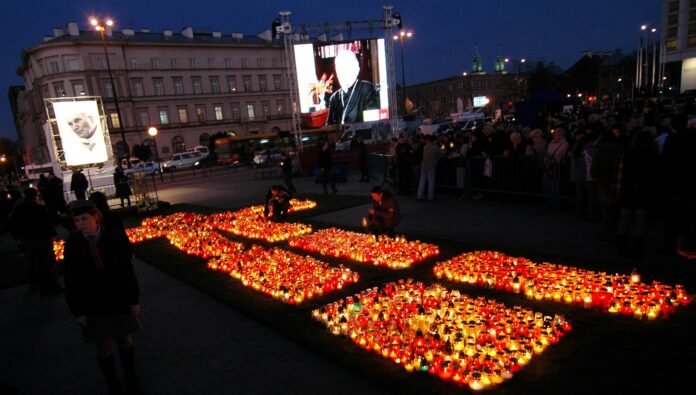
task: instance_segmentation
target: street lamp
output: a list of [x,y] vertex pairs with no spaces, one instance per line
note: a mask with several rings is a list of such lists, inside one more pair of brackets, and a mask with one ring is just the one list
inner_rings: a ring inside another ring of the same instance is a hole
[[105,30],[112,27],[114,25],[114,21],[108,17],[105,21],[101,21],[95,17],[90,18],[90,23],[99,34],[102,42],[110,82],[112,89],[112,93],[115,105],[123,147],[127,151],[125,152],[128,167],[130,167],[130,156],[123,126],[116,86],[114,80],[108,54],[105,36]]
[[153,137],[155,152],[155,162],[156,160],[159,164],[158,151],[156,140],[156,137],[158,133],[158,129],[155,127],[150,127],[147,132],[152,137]]
[[402,87],[404,107],[404,116],[406,111],[406,101],[407,97],[406,95],[405,72],[404,51],[403,46],[403,42],[404,38],[410,38],[414,35],[412,31],[407,31],[401,30],[398,35],[394,35],[393,38],[394,40],[398,40],[400,45],[401,60],[402,70]]

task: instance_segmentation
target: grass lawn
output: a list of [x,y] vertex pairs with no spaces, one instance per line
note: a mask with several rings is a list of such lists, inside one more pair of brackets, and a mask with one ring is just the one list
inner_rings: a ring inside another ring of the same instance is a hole
[[[548,348],[542,355],[538,355],[513,378],[485,392],[493,394],[644,393],[689,393],[687,379],[696,367],[696,341],[692,338],[696,332],[695,304],[678,310],[675,315],[666,320],[640,321],[625,317],[618,317],[556,303],[530,301],[522,296],[445,281],[439,281],[449,288],[456,288],[469,295],[493,298],[510,306],[518,305],[551,315],[562,314],[572,320],[573,330],[556,345]],[[138,258],[227,303],[253,319],[263,323],[285,336],[382,385],[390,393],[429,393],[458,394],[469,390],[440,380],[426,373],[409,373],[385,358],[362,350],[347,339],[331,335],[322,324],[311,319],[311,310],[325,304],[368,288],[403,278],[413,278],[428,284],[438,282],[431,270],[435,262],[472,250],[491,247],[430,238],[426,235],[407,235],[409,239],[416,239],[437,244],[441,250],[440,257],[428,259],[405,270],[392,270],[309,254],[333,265],[341,263],[360,274],[360,281],[346,288],[305,302],[298,306],[290,306],[246,287],[228,276],[207,269],[203,259],[188,256],[177,250],[164,239],[149,240],[135,246]],[[312,221],[311,217],[332,211],[369,202],[369,198],[344,196],[305,195],[298,198],[310,198],[320,203],[316,209],[292,214],[291,220],[309,223],[317,230],[333,225]],[[549,260],[556,263],[581,266],[595,270],[627,272],[625,268],[612,267],[611,262],[578,262],[560,257],[535,256],[531,251],[507,251],[511,254],[519,254],[535,260]],[[672,274],[658,272],[654,278],[669,283],[680,282],[693,292],[694,278],[673,278]],[[166,209],[162,214],[178,211],[213,212],[210,208],[182,205]],[[270,246],[263,242],[246,240],[226,233],[233,240]],[[275,243],[284,248],[306,256],[306,252],[288,247],[286,243]],[[137,215],[128,226],[134,226],[140,219]]]

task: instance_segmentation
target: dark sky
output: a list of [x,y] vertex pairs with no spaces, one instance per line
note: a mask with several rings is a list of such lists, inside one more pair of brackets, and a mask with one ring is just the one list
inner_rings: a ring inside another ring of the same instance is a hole
[[[41,43],[43,35],[51,35],[53,26],[64,27],[70,21],[76,21],[81,28],[86,28],[89,15],[112,16],[117,22],[117,30],[128,26],[137,29],[148,26],[153,32],[169,28],[178,31],[187,24],[199,30],[220,30],[224,33],[239,32],[255,34],[269,27],[279,11],[291,10],[293,22],[308,22],[359,19],[376,19],[382,16],[382,5],[389,4],[402,14],[405,26],[413,30],[415,35],[405,46],[407,85],[451,76],[469,70],[475,44],[479,45],[485,69],[491,70],[500,44],[502,55],[512,58],[552,61],[564,68],[570,66],[580,57],[583,50],[610,50],[621,48],[628,52],[636,46],[641,23],[659,24],[662,0],[492,0],[484,1],[462,0],[399,0],[379,2],[366,0],[334,1],[299,0],[295,1],[187,0],[96,0],[0,0],[0,38],[2,42],[0,61],[0,136],[16,138],[7,95],[9,85],[19,85],[23,82],[15,73],[22,49]],[[397,81],[401,81],[399,53],[397,53]]]

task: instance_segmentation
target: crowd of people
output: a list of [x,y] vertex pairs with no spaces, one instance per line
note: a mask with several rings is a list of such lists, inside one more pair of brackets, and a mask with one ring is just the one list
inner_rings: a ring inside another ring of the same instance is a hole
[[[649,216],[660,219],[663,227],[658,249],[665,253],[674,253],[677,238],[688,233],[696,224],[696,197],[693,191],[693,181],[696,174],[696,114],[684,114],[649,103],[643,107],[627,108],[612,112],[591,108],[582,108],[576,113],[558,113],[550,115],[534,128],[515,122],[488,123],[473,130],[447,130],[430,135],[404,134],[389,141],[390,175],[396,181],[399,195],[410,195],[415,186],[418,200],[434,200],[434,185],[464,188],[462,178],[469,177],[480,183],[473,190],[473,197],[481,197],[476,189],[532,192],[557,196],[561,193],[575,199],[578,218],[602,223],[597,236],[600,240],[615,242],[620,254],[637,258],[642,257],[646,243],[646,227]],[[571,185],[575,188],[560,191],[558,186]],[[491,180],[496,172],[504,176],[495,178],[495,185]]]

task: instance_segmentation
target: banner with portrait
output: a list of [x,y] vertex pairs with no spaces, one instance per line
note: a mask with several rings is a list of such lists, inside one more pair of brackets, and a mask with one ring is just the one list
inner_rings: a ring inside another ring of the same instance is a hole
[[57,101],[52,103],[65,160],[67,166],[76,166],[106,162],[109,158],[105,140],[105,133],[103,129],[98,107],[96,100],[82,100],[80,101]]

